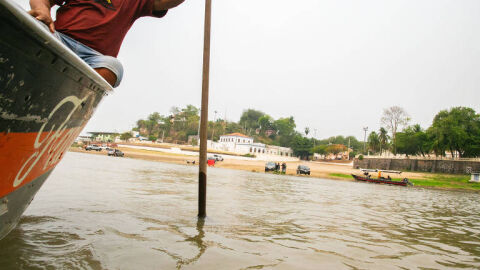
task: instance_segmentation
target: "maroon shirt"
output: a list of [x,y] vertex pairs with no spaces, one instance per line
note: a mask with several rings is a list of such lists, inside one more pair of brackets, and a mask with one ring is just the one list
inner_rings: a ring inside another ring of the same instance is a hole
[[121,44],[126,34],[136,19],[145,16],[164,17],[167,11],[153,12],[154,0],[55,0],[56,4],[61,5],[56,14],[55,29],[58,31],[105,55],[116,57],[120,49]]

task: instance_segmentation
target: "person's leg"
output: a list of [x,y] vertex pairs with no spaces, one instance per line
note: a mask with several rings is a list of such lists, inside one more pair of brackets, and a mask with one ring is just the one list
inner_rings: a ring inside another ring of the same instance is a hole
[[101,76],[113,87],[114,87],[117,81],[117,77],[115,73],[114,73],[110,70],[106,68],[95,68],[94,70]]
[[93,55],[93,56],[82,58],[88,64],[95,70],[110,84],[114,87],[118,87],[123,77],[123,67],[119,60],[113,57],[104,55]]
[[69,48],[83,60],[91,67],[101,76],[113,87],[118,87],[123,77],[123,67],[121,63],[116,58],[109,56],[104,55],[75,40],[71,38],[66,35],[59,32],[55,32],[54,35],[56,37],[65,45]]

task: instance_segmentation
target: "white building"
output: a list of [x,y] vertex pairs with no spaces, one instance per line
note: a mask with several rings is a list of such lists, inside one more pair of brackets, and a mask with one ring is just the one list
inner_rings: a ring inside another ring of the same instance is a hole
[[266,150],[266,154],[271,155],[283,156],[287,156],[292,157],[293,155],[293,151],[291,148],[276,146],[271,145],[267,145]]
[[290,148],[275,146],[266,145],[262,143],[255,143],[253,138],[240,133],[231,133],[233,134],[222,135],[218,142],[210,142],[209,148],[212,148],[218,150],[236,153],[241,154],[264,155],[280,156],[291,157],[293,156],[293,152]]
[[219,150],[237,153],[241,154],[254,153],[260,153],[265,151],[265,145],[258,143],[254,143],[253,138],[240,133],[231,133],[233,134],[222,135],[217,143],[212,143],[212,148]]

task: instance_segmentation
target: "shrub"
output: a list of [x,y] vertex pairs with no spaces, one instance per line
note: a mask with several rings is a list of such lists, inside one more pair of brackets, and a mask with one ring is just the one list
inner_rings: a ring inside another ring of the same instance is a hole
[[361,160],[365,159],[364,158],[364,156],[363,155],[359,155],[358,159]]

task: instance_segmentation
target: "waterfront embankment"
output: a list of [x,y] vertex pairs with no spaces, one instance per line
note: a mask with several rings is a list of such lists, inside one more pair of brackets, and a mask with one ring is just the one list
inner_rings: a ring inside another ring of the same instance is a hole
[[435,173],[458,174],[468,174],[472,172],[480,171],[480,161],[470,159],[462,160],[419,158],[375,158],[365,157],[363,160],[355,159],[354,163],[354,167],[375,169],[392,170],[427,172]]
[[[480,184],[467,182],[471,178],[467,175],[461,175],[439,174],[419,172],[404,172],[399,176],[402,178],[408,178],[414,183],[415,187],[434,188],[441,189],[473,191],[480,192]],[[296,175],[296,169],[298,165],[307,165],[311,170],[311,175],[308,177],[322,178],[347,181],[354,181],[350,174],[360,174],[362,172],[354,168],[352,163],[319,162],[313,161],[286,161],[287,166],[286,175]],[[130,158],[162,162],[180,164],[187,166],[193,166],[193,161],[198,162],[198,156],[186,154],[182,152],[160,151],[151,150],[128,147],[119,147],[120,150],[124,152],[126,157]],[[256,172],[264,172],[265,160],[235,156],[222,155],[225,161],[215,163],[215,167]],[[75,147],[71,147],[70,151],[87,153],[101,155],[106,155],[105,151],[98,152],[96,151],[86,151],[82,148]],[[392,175],[393,179],[397,177]]]

